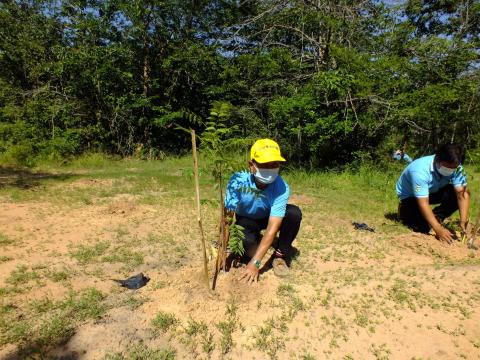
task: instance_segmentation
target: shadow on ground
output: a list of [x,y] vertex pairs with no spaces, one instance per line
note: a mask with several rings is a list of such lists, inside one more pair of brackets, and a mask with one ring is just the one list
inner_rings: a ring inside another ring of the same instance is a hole
[[34,359],[46,359],[69,360],[77,360],[81,358],[80,354],[76,351],[68,351],[59,357],[55,356],[49,356],[52,352],[65,346],[73,335],[72,331],[66,333],[61,340],[57,340],[52,346],[45,345],[31,344],[25,344],[20,348],[14,351],[7,355],[2,359],[7,360]]
[[384,214],[384,217],[388,220],[396,222],[400,222],[400,220],[397,212],[388,212]]
[[11,187],[16,187],[22,189],[28,189],[40,185],[43,180],[55,179],[60,180],[65,180],[76,175],[73,174],[56,174],[41,172],[35,172],[25,168],[3,167],[0,166],[0,188]]

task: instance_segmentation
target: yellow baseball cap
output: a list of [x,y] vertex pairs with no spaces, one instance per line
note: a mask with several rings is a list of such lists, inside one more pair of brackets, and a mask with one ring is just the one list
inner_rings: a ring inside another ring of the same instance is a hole
[[256,141],[253,145],[251,149],[251,160],[254,160],[259,163],[264,163],[276,161],[285,162],[286,160],[281,156],[280,149],[279,145],[274,141],[270,139],[261,139]]

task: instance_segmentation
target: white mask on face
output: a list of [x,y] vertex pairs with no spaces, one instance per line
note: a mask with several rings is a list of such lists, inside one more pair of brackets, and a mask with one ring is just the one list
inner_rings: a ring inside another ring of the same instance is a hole
[[277,177],[279,172],[279,168],[265,169],[267,168],[258,168],[258,167],[254,165],[256,172],[254,176],[260,183],[265,184],[270,184],[274,182]]
[[448,177],[452,175],[456,170],[456,167],[455,169],[449,168],[443,166],[439,166],[438,168],[437,166],[437,171],[443,176]]

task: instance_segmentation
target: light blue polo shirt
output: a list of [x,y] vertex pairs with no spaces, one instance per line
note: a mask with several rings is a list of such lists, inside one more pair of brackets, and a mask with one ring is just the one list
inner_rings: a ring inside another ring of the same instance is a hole
[[255,183],[253,175],[247,171],[243,171],[233,174],[227,185],[224,207],[228,210],[235,211],[238,215],[255,219],[262,219],[270,216],[279,217],[285,217],[286,207],[289,197],[289,188],[286,182],[279,176],[263,190],[258,189]]
[[405,168],[396,184],[396,190],[398,197],[402,200],[410,197],[425,198],[429,196],[429,194],[434,193],[445,186],[451,183],[454,187],[467,186],[467,181],[466,176],[461,165],[451,176],[446,177],[439,174],[434,165],[434,155],[417,158]]

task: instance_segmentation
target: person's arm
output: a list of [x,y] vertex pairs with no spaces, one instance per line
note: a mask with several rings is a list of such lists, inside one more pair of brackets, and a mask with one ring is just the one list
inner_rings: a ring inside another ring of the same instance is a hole
[[280,228],[283,218],[271,216],[269,219],[268,224],[263,236],[254,256],[251,260],[247,265],[245,272],[241,278],[244,279],[248,283],[252,283],[258,281],[259,273],[259,269],[255,266],[254,262],[257,260],[261,261],[268,250],[272,244],[276,235]]
[[460,216],[460,224],[461,230],[465,232],[467,228],[469,215],[470,199],[470,192],[466,186],[461,186],[459,187],[455,187],[455,189]]
[[403,154],[403,158],[406,162],[411,163],[413,160],[412,159],[408,154],[404,153]]
[[421,198],[417,198],[417,202],[421,213],[424,218],[429,224],[435,232],[440,241],[444,241],[448,243],[452,243],[453,239],[452,235],[449,230],[444,227],[439,223],[434,214],[429,204],[429,197],[423,197]]

